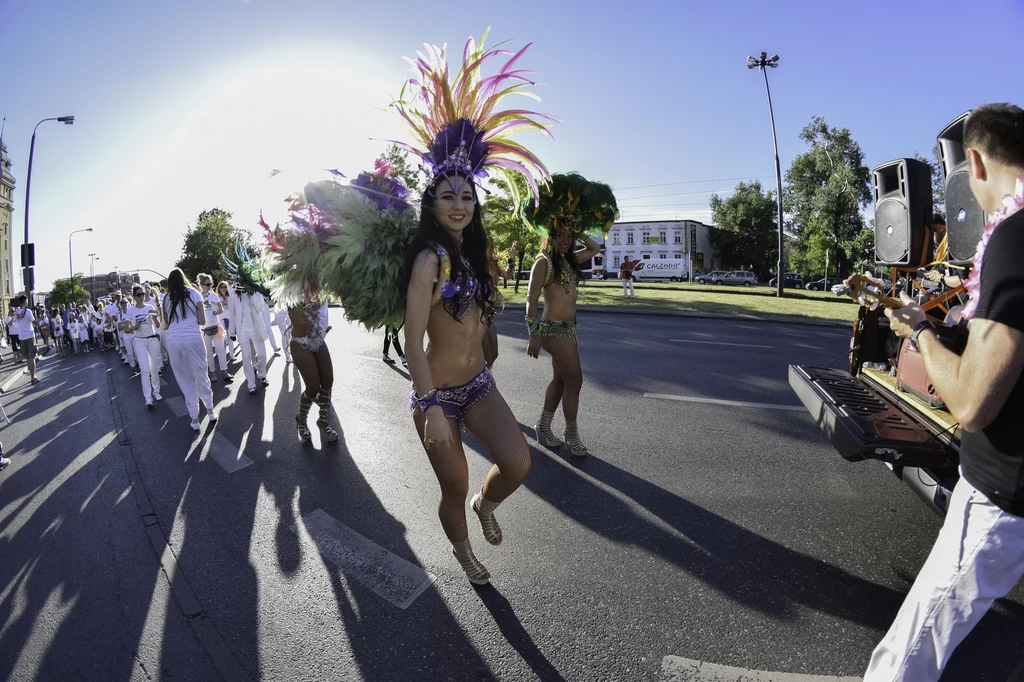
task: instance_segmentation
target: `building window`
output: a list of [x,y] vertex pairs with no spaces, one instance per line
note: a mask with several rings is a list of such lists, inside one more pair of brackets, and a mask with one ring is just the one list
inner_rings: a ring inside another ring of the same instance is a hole
[[666,259],[667,257],[667,252],[659,252],[659,256],[658,254],[659,259]]
[[682,243],[682,233],[680,232],[675,232],[674,235],[674,243],[678,244]]
[[660,239],[660,243],[667,243],[667,234],[664,230],[659,233]]
[[673,258],[676,259],[681,259],[683,258],[683,254],[680,252],[675,252],[677,253],[673,253]]
[[613,267],[618,268],[621,264],[621,257],[617,256],[615,256],[613,260]]
[[650,242],[650,233],[646,231],[645,230],[642,234],[642,244],[649,244]]
[[613,245],[620,245],[620,234],[617,232],[613,234]]
[[651,254],[649,253],[646,253],[642,254],[642,259],[645,260],[650,260],[651,258]]
[[633,245],[634,243],[634,234],[632,233],[628,233],[627,236],[627,245]]

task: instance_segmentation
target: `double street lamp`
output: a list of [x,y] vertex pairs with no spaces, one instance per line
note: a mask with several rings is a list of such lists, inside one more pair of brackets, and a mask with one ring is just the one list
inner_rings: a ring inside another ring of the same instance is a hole
[[22,263],[24,274],[26,294],[31,302],[33,279],[31,269],[34,265],[34,247],[29,240],[29,222],[30,194],[34,149],[37,128],[44,122],[55,121],[68,125],[74,124],[74,116],[69,115],[57,117],[45,118],[39,121],[34,128],[31,140],[30,151],[26,181],[25,201],[24,242],[22,249]]
[[91,253],[87,255],[90,257],[90,298],[93,299],[93,303],[95,306],[95,283],[94,266],[95,260],[99,259],[99,256],[95,253]]
[[69,236],[69,278],[73,278],[73,270],[72,247],[72,242],[71,238],[74,234],[82,232],[93,232],[93,228],[87,228],[83,229],[77,230],[71,232]]
[[747,69],[759,68],[764,75],[770,115],[775,155],[775,166],[777,182],[778,230],[777,296],[781,298],[784,294],[784,244],[783,221],[782,187],[781,172],[773,111],[767,75],[767,68],[777,68],[779,56],[775,55],[768,57],[766,52],[761,52],[759,58],[748,56],[747,61]]

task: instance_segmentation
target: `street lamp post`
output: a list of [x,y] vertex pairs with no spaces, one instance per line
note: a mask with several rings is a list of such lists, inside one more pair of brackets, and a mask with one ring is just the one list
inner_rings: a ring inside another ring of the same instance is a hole
[[92,300],[93,305],[95,305],[95,290],[94,267],[94,263],[99,257],[94,253],[90,253],[89,256],[91,260],[90,263],[90,297]]
[[82,232],[92,232],[94,228],[86,228],[82,229],[73,231],[69,234],[69,278],[73,278],[73,271],[72,248],[72,242],[71,238],[74,234]]
[[57,121],[66,125],[73,125],[75,118],[69,115],[60,117],[44,118],[37,123],[33,130],[30,147],[30,153],[26,179],[25,202],[24,239],[22,261],[25,282],[26,294],[31,302],[33,282],[31,275],[31,268],[34,264],[34,250],[29,239],[29,222],[30,194],[34,149],[37,128],[45,121]]
[[764,75],[765,84],[769,107],[775,155],[775,166],[777,182],[778,228],[778,240],[777,297],[782,297],[784,293],[784,244],[782,190],[781,170],[778,151],[774,118],[766,67],[777,68],[779,56],[775,55],[769,58],[766,52],[760,52],[760,58],[747,57],[747,69],[759,68]]

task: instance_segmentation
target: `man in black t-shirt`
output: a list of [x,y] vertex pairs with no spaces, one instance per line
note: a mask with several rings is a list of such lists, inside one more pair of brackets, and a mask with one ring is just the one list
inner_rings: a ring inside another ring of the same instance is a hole
[[1024,573],[1024,289],[1024,109],[998,103],[973,110],[964,127],[964,146],[970,162],[970,187],[989,219],[966,287],[972,298],[963,314],[971,321],[969,339],[961,357],[949,352],[938,339],[926,314],[903,293],[904,309],[886,311],[893,332],[917,345],[932,383],[961,428],[961,480],[956,484],[939,537],[888,633],[874,651],[864,682],[938,680],[952,652],[997,599],[1011,591]]

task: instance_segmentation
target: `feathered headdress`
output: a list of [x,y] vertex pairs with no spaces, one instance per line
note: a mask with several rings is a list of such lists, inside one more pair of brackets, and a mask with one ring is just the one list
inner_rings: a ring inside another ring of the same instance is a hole
[[291,197],[291,221],[273,230],[260,218],[267,240],[272,279],[269,284],[275,300],[288,307],[312,300],[339,299],[343,305],[347,319],[357,321],[372,330],[385,326],[401,326],[404,315],[404,292],[401,286],[406,255],[419,218],[406,199],[409,191],[402,181],[390,176],[391,169],[383,159],[378,159],[373,173],[363,172],[348,184],[339,183],[340,172],[327,179],[307,184],[300,193]]
[[575,237],[585,234],[595,237],[608,232],[620,215],[613,191],[607,184],[589,181],[578,173],[554,174],[550,183],[541,190],[534,207],[524,206],[522,210],[524,218],[538,234],[544,237],[550,237],[555,230],[564,227],[570,229]]
[[[418,75],[404,85],[398,100],[392,104],[408,125],[414,137],[414,144],[396,143],[422,158],[432,170],[432,182],[453,171],[470,180],[495,174],[508,176],[518,173],[524,176],[537,197],[537,176],[546,181],[551,176],[541,161],[532,153],[511,139],[511,134],[522,129],[537,129],[551,137],[548,128],[554,117],[522,109],[496,110],[496,106],[506,95],[517,93],[539,100],[528,88],[536,83],[527,76],[533,72],[512,68],[531,44],[515,53],[501,49],[483,50],[489,28],[477,44],[472,37],[466,43],[460,68],[454,79],[450,79],[446,48],[427,44],[416,60],[406,59]],[[484,63],[497,55],[511,55],[495,75],[484,77],[481,70]],[[514,190],[515,184],[509,176],[509,186]]]
[[248,253],[246,247],[240,243],[235,243],[234,258],[230,257],[227,252],[222,256],[226,272],[237,280],[236,290],[241,289],[257,292],[268,298],[272,292],[265,285],[271,274],[267,271],[265,264],[259,259],[252,258]]

